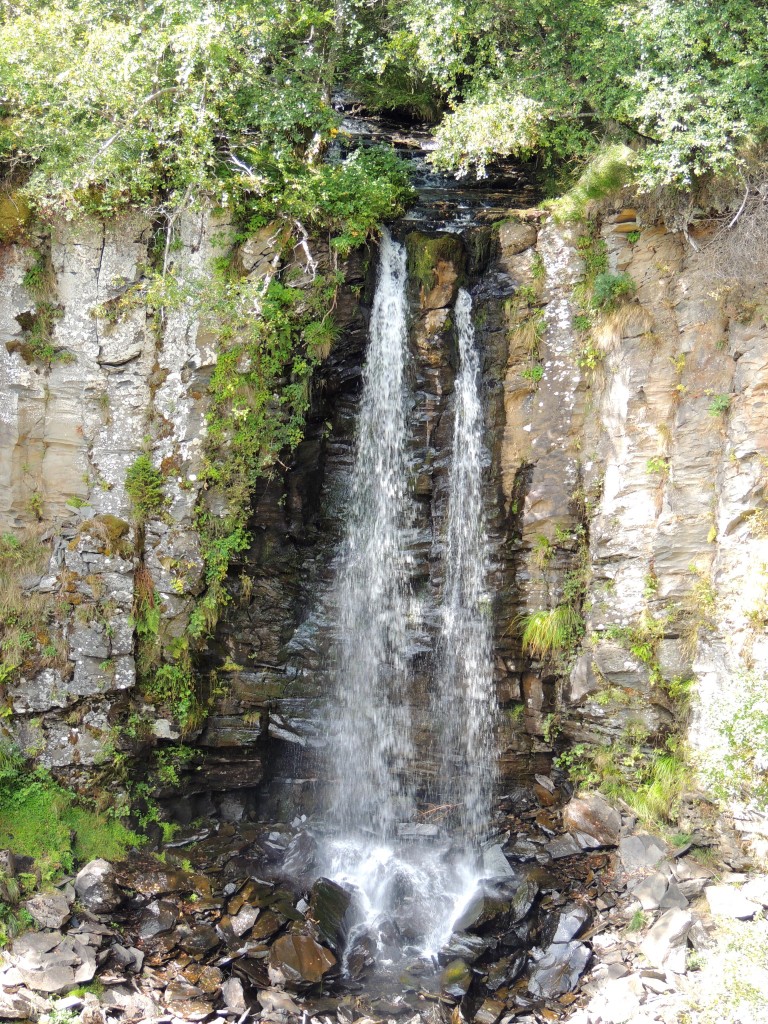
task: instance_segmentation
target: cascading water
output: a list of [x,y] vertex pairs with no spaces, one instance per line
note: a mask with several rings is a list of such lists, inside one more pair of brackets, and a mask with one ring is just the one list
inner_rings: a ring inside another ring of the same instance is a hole
[[411,817],[414,796],[406,774],[411,751],[408,705],[407,630],[409,608],[408,565],[405,537],[410,518],[406,454],[407,397],[405,374],[407,356],[406,251],[383,232],[379,273],[370,326],[370,339],[358,425],[358,435],[346,536],[340,560],[338,591],[339,637],[336,670],[337,716],[333,750],[338,785],[335,815],[344,833],[364,832],[384,838],[398,821]]
[[327,875],[356,892],[359,919],[351,934],[349,949],[365,935],[376,943],[381,963],[396,962],[404,947],[433,955],[450,936],[452,925],[478,884],[476,857],[469,847],[480,839],[489,822],[494,759],[491,640],[486,585],[488,550],[482,506],[482,421],[479,360],[475,346],[469,293],[461,290],[456,308],[460,355],[445,550],[446,562],[432,727],[442,754],[445,800],[461,805],[460,830],[454,837],[434,835],[429,845],[403,838],[402,824],[416,817],[415,787],[408,772],[414,755],[409,712],[408,640],[413,608],[409,583],[408,539],[413,513],[409,498],[408,433],[406,258],[404,249],[384,233],[372,316],[345,540],[340,551],[337,590],[338,637],[335,660],[336,702],[332,755],[337,785],[332,816],[338,826],[327,848]]
[[471,316],[471,297],[465,289],[460,289],[455,309],[459,349],[459,370],[455,385],[455,411],[448,505],[445,581],[442,605],[442,624],[438,647],[438,674],[433,711],[440,726],[442,801],[458,807],[463,832],[469,838],[480,838],[488,829],[495,767],[493,669],[489,595],[486,588],[489,549],[482,504],[483,420],[480,396],[480,366]]

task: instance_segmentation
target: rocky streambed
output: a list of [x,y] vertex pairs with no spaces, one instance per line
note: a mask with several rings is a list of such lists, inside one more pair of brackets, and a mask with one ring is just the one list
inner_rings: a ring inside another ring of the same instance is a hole
[[[477,886],[456,917],[453,933],[440,949],[425,953],[421,944],[430,921],[422,903],[403,890],[393,911],[362,932],[356,892],[316,873],[322,841],[303,820],[279,825],[254,822],[211,824],[179,834],[158,854],[135,854],[118,866],[99,859],[26,904],[39,929],[20,936],[0,956],[0,1019],[108,1021],[316,1021],[320,1024],[399,1020],[522,1024],[563,1019],[589,1024],[674,1021],[695,1002],[703,966],[718,948],[719,930],[727,920],[759,931],[749,941],[756,944],[765,928],[763,913],[768,904],[768,878],[714,869],[713,835],[695,834],[679,849],[638,828],[633,818],[594,794],[565,801],[549,778],[540,777],[534,794],[522,792],[504,800],[493,841],[484,848]],[[3,854],[7,876],[34,867]],[[730,866],[742,867],[733,848]],[[444,843],[437,828],[431,842]]]

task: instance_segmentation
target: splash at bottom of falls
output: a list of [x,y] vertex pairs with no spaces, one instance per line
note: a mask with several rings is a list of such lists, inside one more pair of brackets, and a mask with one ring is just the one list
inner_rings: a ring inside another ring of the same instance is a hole
[[423,968],[436,969],[438,953],[445,948],[485,876],[482,852],[458,846],[446,837],[425,841],[417,836],[387,843],[365,838],[327,840],[325,847],[326,876],[352,894],[345,953],[342,962],[342,975],[353,979],[363,962],[373,968],[373,975],[382,982],[420,964]]

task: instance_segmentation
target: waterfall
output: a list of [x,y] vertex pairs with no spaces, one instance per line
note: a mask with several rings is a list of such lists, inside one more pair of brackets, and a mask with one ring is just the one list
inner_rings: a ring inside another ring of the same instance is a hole
[[483,836],[489,822],[495,766],[493,665],[489,594],[486,585],[489,557],[489,545],[484,520],[482,494],[483,444],[483,417],[480,396],[480,366],[471,316],[472,305],[469,293],[461,288],[456,301],[455,313],[459,347],[459,371],[456,379],[452,461],[449,483],[445,577],[441,629],[438,645],[435,717],[441,726],[442,801],[458,806],[463,834],[469,837]]
[[[424,821],[399,830],[397,825],[416,816],[416,787],[410,776],[415,758],[409,704],[413,698],[408,658],[412,610],[418,608],[410,592],[408,550],[414,518],[406,453],[411,401],[406,376],[408,354],[405,250],[384,233],[360,406],[345,536],[338,558],[336,593],[338,632],[332,671],[335,677],[335,702],[330,729],[335,785],[330,816],[336,826],[324,849],[328,875],[355,893],[357,919],[350,931],[347,950],[359,941],[372,941],[391,972],[414,947],[433,958],[450,936],[454,923],[477,887],[478,867],[475,852],[466,848],[481,838],[489,823],[494,764],[491,636],[486,578],[489,558],[482,506],[483,432],[479,362],[472,325],[470,296],[461,290],[456,306],[460,364],[456,382],[455,418],[449,487],[445,577],[435,660],[436,675],[430,725],[441,751],[442,800],[460,805],[460,833],[452,836]],[[412,946],[402,946],[401,935],[408,935]]]
[[405,539],[410,520],[406,455],[408,393],[405,380],[407,353],[406,256],[404,248],[383,231],[379,272],[370,325],[370,341],[364,375],[346,535],[340,557],[338,580],[339,635],[336,656],[337,717],[334,723],[333,758],[337,782],[335,815],[345,833],[364,831],[385,837],[397,821],[411,817],[414,797],[406,774],[411,753],[406,647],[409,606],[408,561]]

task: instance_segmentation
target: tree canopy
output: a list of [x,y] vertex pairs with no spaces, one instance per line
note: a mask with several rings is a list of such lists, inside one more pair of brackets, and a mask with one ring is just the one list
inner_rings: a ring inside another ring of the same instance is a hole
[[436,165],[453,172],[482,174],[495,155],[510,155],[574,167],[610,140],[636,149],[640,187],[690,188],[702,175],[734,173],[747,151],[765,141],[768,112],[768,11],[756,0],[332,0],[25,0],[0,5],[0,170],[5,181],[22,188],[38,209],[109,213],[125,205],[177,204],[205,198],[267,214],[276,204],[308,210],[335,204],[335,221],[346,223],[343,206],[360,200],[361,185],[375,216],[384,217],[397,210],[402,186],[393,164],[330,170],[324,157],[338,132],[339,119],[330,102],[333,88],[345,88],[379,110],[407,109],[437,120]]

